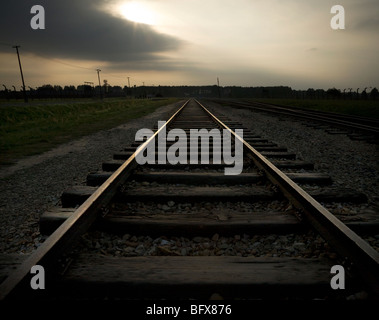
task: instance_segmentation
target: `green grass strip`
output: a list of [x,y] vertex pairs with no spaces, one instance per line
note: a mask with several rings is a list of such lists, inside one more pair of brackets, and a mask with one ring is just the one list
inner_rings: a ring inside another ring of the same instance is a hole
[[49,150],[58,145],[101,130],[113,128],[130,120],[141,117],[153,112],[159,107],[170,104],[179,99],[147,100],[130,100],[125,99],[107,99],[90,102],[86,101],[82,103],[75,102],[43,104],[39,105],[35,102],[31,104],[12,106],[0,106],[0,164],[7,164],[13,163],[15,159],[40,153]]

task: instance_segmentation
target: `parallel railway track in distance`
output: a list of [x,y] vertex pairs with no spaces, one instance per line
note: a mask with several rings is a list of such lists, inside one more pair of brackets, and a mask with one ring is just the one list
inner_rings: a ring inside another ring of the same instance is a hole
[[289,106],[284,106],[254,101],[224,100],[215,100],[215,101],[238,108],[244,108],[284,116],[292,117],[305,120],[308,126],[313,126],[319,128],[324,128],[329,134],[346,134],[353,140],[362,140],[377,144],[378,144],[379,130],[379,120],[365,117],[329,112]]

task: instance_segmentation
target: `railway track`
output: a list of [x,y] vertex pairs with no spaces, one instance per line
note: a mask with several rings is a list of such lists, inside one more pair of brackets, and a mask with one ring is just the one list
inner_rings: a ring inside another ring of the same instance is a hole
[[265,103],[254,101],[236,101],[222,100],[220,102],[234,107],[252,109],[259,111],[277,114],[277,115],[293,117],[307,121],[306,125],[322,129],[331,134],[346,134],[353,140],[363,140],[368,142],[377,144],[379,135],[379,120],[364,117],[348,115],[330,112],[317,111],[304,108],[278,105]]
[[[370,298],[377,299],[379,291],[379,254],[356,233],[378,228],[378,223],[341,222],[319,203],[365,201],[365,196],[350,190],[329,190],[330,176],[311,171],[314,165],[296,159],[296,155],[262,137],[258,137],[245,128],[240,132],[241,124],[212,114],[201,103],[190,99],[165,123],[158,126],[142,140],[114,155],[112,160],[103,163],[101,171],[87,175],[87,186],[78,186],[61,194],[62,207],[51,209],[41,217],[40,228],[42,233],[51,234],[38,249],[23,261],[2,262],[4,279],[0,286],[0,299],[135,299],[142,298],[207,299],[212,298],[239,299],[261,298],[265,299],[339,299],[364,290]],[[46,286],[44,290],[33,290],[30,284],[31,270],[34,265],[43,266]],[[334,265],[342,266],[346,273],[344,290],[331,287]],[[209,140],[210,150],[202,149],[199,138],[191,136],[191,130],[214,130],[214,137]],[[299,185],[327,185],[322,189],[310,189],[307,193]],[[236,168],[243,163],[243,172],[227,175],[227,169]],[[146,162],[153,151],[155,155],[151,163],[140,164],[143,158]],[[268,241],[275,251],[266,249]],[[174,141],[165,137],[179,135]]]

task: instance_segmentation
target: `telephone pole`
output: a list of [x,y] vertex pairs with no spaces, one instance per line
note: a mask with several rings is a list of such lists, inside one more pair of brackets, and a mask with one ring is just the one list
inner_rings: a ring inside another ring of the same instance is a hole
[[130,86],[130,80],[129,82],[130,77],[126,77],[128,78],[128,90],[130,94],[130,98],[132,98],[132,96]]
[[101,70],[100,69],[96,69],[98,76],[99,85],[101,100],[103,98],[101,86],[100,77],[99,73]]
[[219,99],[221,97],[220,92],[219,83],[219,79],[217,76],[217,86]]
[[28,101],[28,99],[26,93],[24,79],[22,69],[19,53],[18,48],[21,46],[17,45],[12,47],[15,48],[17,53],[19,65],[22,81],[23,87],[23,95],[25,103],[29,102]]

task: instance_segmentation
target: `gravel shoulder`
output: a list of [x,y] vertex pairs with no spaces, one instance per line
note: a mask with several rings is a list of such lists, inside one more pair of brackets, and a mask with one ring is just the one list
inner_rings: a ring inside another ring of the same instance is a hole
[[379,164],[378,160],[379,156],[379,146],[362,141],[356,141],[352,140],[346,135],[332,135],[321,129],[315,129],[304,124],[304,121],[282,116],[278,117],[267,113],[262,113],[251,110],[241,109],[218,105],[214,103],[206,102],[206,106],[217,115],[224,115],[235,121],[239,121],[254,134],[260,135],[276,143],[280,146],[287,147],[289,152],[293,152],[297,154],[297,159],[314,163],[316,172],[330,174],[334,182],[332,186],[350,188],[366,194],[369,200],[369,204],[377,209],[379,204]]
[[[340,219],[355,219],[360,220],[362,216],[370,220],[379,220],[379,146],[363,141],[351,140],[346,134],[335,135],[329,134],[325,130],[308,127],[303,120],[298,120],[291,117],[279,116],[252,110],[233,108],[206,101],[206,107],[217,116],[224,115],[235,121],[240,122],[254,133],[275,142],[280,146],[287,147],[289,152],[296,153],[297,159],[314,163],[315,172],[330,174],[333,182],[332,187],[350,189],[365,194],[368,199],[367,203],[355,205],[350,203],[322,204]],[[379,233],[375,235],[360,235],[372,246],[379,251]]]
[[102,131],[62,145],[48,152],[21,160],[13,166],[0,169],[0,253],[29,253],[39,246],[43,238],[39,232],[39,217],[43,212],[59,203],[62,192],[71,186],[85,183],[87,174],[92,171],[100,170],[102,162],[110,159],[114,152],[118,152],[124,146],[129,146],[134,140],[136,131],[142,128],[152,128],[160,120],[167,120],[171,114],[181,106],[182,101],[159,108],[154,112],[142,118],[132,120],[122,125],[112,129]]

